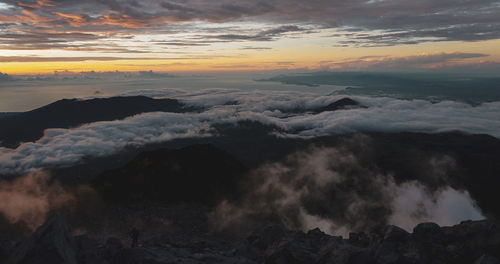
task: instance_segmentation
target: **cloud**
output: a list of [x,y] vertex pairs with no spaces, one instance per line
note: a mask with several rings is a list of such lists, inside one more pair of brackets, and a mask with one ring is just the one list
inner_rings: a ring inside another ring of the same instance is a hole
[[434,193],[430,191],[423,185],[414,180],[397,186],[391,186],[391,191],[396,194],[391,203],[393,211],[389,219],[389,224],[396,225],[410,231],[418,224],[424,222],[435,222],[440,225],[449,226],[454,225],[464,220],[480,220],[484,218],[467,191],[461,191],[448,187],[441,189]]
[[15,7],[6,3],[0,2],[0,10],[6,10],[14,8]]
[[0,180],[0,198],[2,202],[0,205],[0,214],[11,224],[23,225],[30,231],[32,231],[43,223],[50,212],[54,210],[60,210],[74,205],[79,196],[91,194],[92,190],[89,187],[83,186],[72,188],[65,188],[56,181],[52,181],[50,174],[42,171],[38,171],[17,178],[11,181]]
[[[34,82],[45,81],[71,80],[77,82],[89,80],[122,80],[126,79],[131,80],[131,79],[156,78],[171,78],[177,76],[167,73],[158,73],[151,70],[147,71],[131,72],[110,71],[108,72],[85,71],[77,72],[66,70],[56,70],[51,74],[29,75],[16,75],[15,77],[5,74],[0,73],[0,80],[7,80],[11,81],[18,80]],[[150,64],[145,66],[151,66]]]
[[178,40],[175,40],[171,41],[155,41],[154,43],[158,45],[167,46],[178,46],[182,47],[197,46],[209,46],[209,45],[214,42],[206,41],[196,41]]
[[92,40],[99,39],[99,36],[95,34],[75,32],[53,33],[55,32],[45,32],[34,32],[12,33],[8,33],[0,35],[0,38],[3,44],[7,44],[20,45],[26,42],[41,44],[42,43],[57,43],[70,41],[87,40]]
[[294,32],[300,32],[306,30],[295,25],[285,25],[283,26],[277,27],[261,31],[255,34],[233,34],[213,35],[209,35],[205,38],[212,39],[216,39],[228,41],[270,41],[275,39],[275,38],[287,33]]
[[[241,118],[254,118],[292,132],[283,134],[285,136],[312,137],[331,134],[358,131],[371,131],[388,132],[411,131],[428,132],[432,133],[457,130],[470,133],[482,133],[500,137],[499,131],[500,123],[495,116],[500,110],[500,102],[484,103],[478,106],[472,106],[463,102],[450,101],[432,102],[425,100],[402,100],[385,97],[375,97],[353,96],[351,97],[369,108],[355,109],[347,111],[324,112],[318,114],[306,113],[299,115],[290,115],[285,113],[298,108],[311,109],[322,107],[344,97],[337,95],[318,96],[318,94],[299,92],[255,91],[244,91],[224,89],[211,89],[196,91],[184,91],[172,89],[132,92],[130,95],[144,94],[150,96],[176,98],[189,105],[208,107],[215,107],[229,111],[236,111]],[[227,102],[238,102],[238,105],[223,105]]]
[[217,113],[213,116],[207,115],[182,115],[170,113],[149,113],[117,121],[105,122],[98,122],[71,129],[50,129],[46,130],[43,137],[35,143],[23,143],[15,150],[0,148],[0,174],[4,174],[28,172],[38,168],[58,166],[77,163],[86,157],[95,157],[106,156],[117,152],[128,146],[141,146],[146,144],[166,141],[178,138],[207,136],[209,133],[207,124],[211,118],[218,118]]
[[479,53],[444,52],[438,53],[425,53],[417,55],[401,57],[378,56],[376,57],[363,57],[353,60],[342,62],[330,62],[324,61],[320,63],[322,68],[325,68],[333,70],[365,70],[367,69],[372,70],[381,69],[385,70],[392,69],[402,70],[417,69],[440,68],[448,68],[463,65],[468,65],[477,63],[478,62],[466,63],[467,59],[488,57],[490,55]]
[[[451,101],[431,102],[424,100],[404,100],[382,97],[371,97],[355,96],[351,97],[367,107],[363,108],[319,113],[307,112],[306,109],[313,109],[325,106],[344,97],[337,95],[319,96],[313,93],[268,91],[246,91],[226,89],[211,89],[190,91],[183,89],[166,89],[164,90],[136,91],[125,95],[143,95],[160,98],[175,98],[188,105],[200,107],[208,110],[200,113],[147,113],[120,120],[87,124],[80,127],[68,129],[48,129],[40,140],[21,144],[17,149],[0,148],[0,174],[15,174],[27,172],[39,168],[63,166],[80,162],[85,157],[95,157],[106,156],[118,152],[127,146],[141,146],[146,144],[163,142],[179,138],[212,136],[218,132],[214,127],[215,124],[235,124],[240,121],[251,120],[278,128],[274,136],[296,138],[309,138],[351,132],[397,132],[408,131],[432,133],[451,131],[488,134],[500,138],[500,122],[497,117],[500,110],[500,102],[484,103],[475,107],[465,103]],[[293,113],[297,109],[304,109],[304,113]]]
[[0,72],[0,82],[5,81],[11,81],[15,79],[10,76],[10,75]]
[[[215,42],[217,39],[238,41],[259,40],[274,40],[300,28],[325,29],[334,29],[339,33],[336,39],[340,45],[360,46],[381,46],[438,41],[480,41],[500,38],[500,19],[498,15],[500,8],[496,0],[461,1],[447,0],[441,1],[423,0],[418,2],[406,0],[392,0],[378,1],[356,0],[347,2],[338,0],[330,1],[276,0],[264,1],[250,1],[236,0],[211,1],[199,0],[173,1],[154,0],[143,2],[129,0],[123,1],[112,0],[80,1],[27,1],[5,0],[0,8],[0,22],[8,23],[9,32],[22,32],[28,34],[35,34],[41,30],[62,33],[67,32],[96,33],[101,40],[115,40],[122,35],[138,34],[146,30],[151,34],[160,34],[175,28],[175,32],[196,34],[203,33],[207,36],[212,35]],[[255,31],[255,24],[264,25],[275,24],[279,27],[252,34],[241,34],[238,28],[219,28],[218,34],[212,34],[214,29],[200,23],[200,21],[220,24],[237,22],[244,26],[247,31]],[[0,40],[6,46],[13,47],[17,45],[8,40]],[[29,46],[29,40],[16,46]],[[66,42],[76,44],[69,36]],[[23,39],[23,35],[18,35],[19,40]]]
[[[60,62],[83,61],[105,61],[128,60],[168,60],[173,58],[143,57],[104,57],[106,56],[98,57],[50,57],[28,56],[0,56],[0,62]],[[177,59],[186,59],[184,58],[174,58]]]
[[273,48],[268,47],[257,47],[247,46],[245,47],[239,48],[242,50],[269,50]]
[[[351,231],[381,230],[387,224],[397,225],[411,231],[415,225],[427,220],[443,225],[454,225],[464,220],[484,218],[466,191],[458,191],[446,185],[434,191],[416,181],[397,184],[391,175],[379,174],[374,167],[363,165],[354,154],[349,151],[349,146],[344,145],[336,148],[312,147],[289,156],[282,162],[266,164],[252,172],[244,186],[246,191],[242,200],[232,203],[225,201],[220,204],[210,216],[212,228],[219,231],[236,226],[243,228],[251,222],[252,217],[259,215],[277,216],[282,223],[289,228],[307,231],[318,227],[326,233],[346,236]],[[359,136],[354,140],[363,146],[367,139]],[[435,172],[433,166],[426,174],[432,177]]]

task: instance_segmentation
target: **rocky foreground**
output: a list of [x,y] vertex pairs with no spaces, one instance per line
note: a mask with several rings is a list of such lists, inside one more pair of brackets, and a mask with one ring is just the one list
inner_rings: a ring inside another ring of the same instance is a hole
[[140,239],[138,247],[130,248],[130,241],[122,241],[116,238],[109,238],[104,242],[84,235],[74,236],[61,214],[54,214],[29,237],[16,241],[0,240],[0,263],[12,264],[19,263],[51,263],[88,264],[111,263],[115,264],[149,263],[153,264],[168,263],[384,263],[468,263],[480,264],[500,263],[500,229],[497,223],[490,221],[467,221],[452,227],[440,227],[433,223],[424,223],[414,227],[413,234],[395,226],[387,226],[382,234],[351,233],[348,238],[330,236],[316,229],[305,232],[288,230],[282,226],[274,224],[262,225],[244,239],[229,240],[209,233],[194,235],[172,234],[159,234],[147,239]]
[[[14,225],[5,225],[0,232],[0,263],[12,264],[51,263],[89,264],[223,263],[368,263],[463,264],[500,263],[500,230],[498,222],[491,220],[467,221],[453,227],[441,227],[432,223],[423,223],[414,227],[412,234],[396,226],[384,227],[385,223],[380,214],[366,213],[358,216],[365,219],[381,221],[381,229],[358,228],[368,233],[352,233],[347,237],[330,236],[317,229],[306,232],[298,231],[291,225],[284,226],[280,223],[289,223],[283,219],[275,219],[275,212],[271,211],[257,216],[251,214],[221,229],[217,229],[219,218],[210,216],[221,199],[233,200],[236,207],[243,203],[239,202],[244,194],[238,180],[245,179],[248,169],[229,153],[207,144],[199,144],[177,149],[157,149],[142,153],[122,167],[106,171],[91,180],[90,184],[98,195],[80,197],[75,194],[76,202],[60,214],[55,214],[31,234],[13,237]],[[497,170],[496,163],[480,168],[483,163],[476,162],[471,168],[477,168],[473,182],[483,194],[491,212],[497,212],[496,194],[488,188],[496,188],[497,179],[492,176]],[[136,248],[131,246],[132,242],[129,232],[134,226],[141,230]],[[383,159],[389,164],[402,164],[399,159]],[[342,209],[331,209],[330,213],[345,214]],[[475,149],[466,146],[467,153],[476,153]],[[477,152],[488,153],[484,147],[478,148]],[[346,186],[350,192],[354,191],[351,184]],[[488,182],[480,179],[491,175]],[[16,226],[22,231],[29,226]],[[347,226],[355,220],[347,218]],[[401,171],[415,171],[403,167]],[[491,158],[498,152],[490,152]],[[485,160],[483,155],[476,159]],[[483,172],[492,169],[488,174]]]
[[[390,175],[399,183],[418,181],[431,191],[450,186],[468,191],[488,218],[500,219],[498,202],[500,140],[487,135],[400,133],[373,133],[365,135],[342,135],[303,140],[277,139],[270,135],[273,128],[250,122],[243,122],[235,126],[218,127],[221,137],[180,140],[163,145],[134,150],[130,154],[87,161],[88,163],[52,171],[54,181],[61,181],[64,194],[72,194],[73,202],[49,209],[65,214],[56,214],[48,218],[44,224],[31,234],[31,225],[9,223],[0,214],[0,264],[29,263],[252,263],[462,263],[500,263],[500,230],[497,222],[491,220],[463,222],[453,227],[441,227],[431,223],[419,224],[411,233],[394,226],[385,227],[392,207],[382,199],[385,189],[375,190],[369,175]],[[352,230],[363,230],[368,233],[352,233],[346,238],[330,236],[317,229],[303,233],[292,221],[297,210],[288,210],[285,218],[280,219],[273,207],[277,192],[271,192],[270,200],[260,200],[265,206],[250,207],[251,212],[226,230],[217,230],[218,218],[208,217],[222,200],[231,202],[236,209],[257,202],[251,191],[259,187],[255,170],[267,162],[278,161],[296,171],[299,162],[286,158],[296,152],[301,153],[312,145],[338,149],[342,155],[356,157],[356,166],[343,166],[328,169],[344,175],[343,181],[313,189],[314,196],[304,195],[296,206],[309,211],[313,215],[327,216],[344,224]],[[375,208],[369,207],[355,218],[346,217],[345,208],[353,201],[340,195],[335,196],[335,206],[329,203],[332,194],[353,193],[370,201],[380,201]],[[133,226],[141,229],[138,246],[132,248],[129,232]],[[347,99],[330,107],[354,107]],[[377,225],[371,230],[368,225],[354,225],[358,218],[360,223],[374,221]],[[45,217],[41,216],[35,227],[43,223]],[[49,191],[52,183],[46,182]],[[23,193],[34,192],[28,188]],[[22,232],[23,238],[16,236]]]

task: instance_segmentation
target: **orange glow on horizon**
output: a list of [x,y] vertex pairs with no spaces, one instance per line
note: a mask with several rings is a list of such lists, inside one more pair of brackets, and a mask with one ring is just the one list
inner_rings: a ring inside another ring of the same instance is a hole
[[[178,56],[174,54],[163,53],[157,54],[122,54],[112,55],[100,53],[96,51],[78,51],[76,47],[60,51],[55,50],[41,51],[39,56],[21,56],[23,54],[33,54],[29,51],[0,49],[0,72],[10,74],[24,75],[29,74],[49,74],[54,72],[67,70],[72,72],[93,71],[105,72],[114,71],[120,71],[127,72],[152,70],[156,72],[196,72],[219,71],[256,71],[279,70],[295,70],[299,69],[310,70],[350,70],[358,68],[362,70],[367,67],[393,60],[399,61],[444,55],[452,55],[456,53],[487,54],[483,56],[453,59],[443,63],[435,62],[417,66],[416,69],[435,68],[466,65],[475,65],[482,66],[494,63],[500,63],[500,51],[496,47],[500,46],[500,40],[484,41],[480,43],[449,42],[445,43],[424,43],[419,45],[391,47],[363,48],[323,46],[312,46],[306,39],[302,43],[298,40],[296,45],[290,45],[285,41],[272,43],[277,47],[261,50],[242,50],[233,45],[226,48],[229,44],[222,44],[201,51],[196,48],[186,48],[186,55]],[[68,55],[77,54],[86,60],[80,61],[72,61]],[[15,51],[25,60],[16,60],[15,56],[11,56]],[[104,55],[114,58],[109,60],[105,57],[97,60],[91,60]],[[139,56],[120,59],[117,55],[122,56],[132,55]],[[59,56],[63,61],[56,61]],[[55,58],[53,61],[44,58]]]

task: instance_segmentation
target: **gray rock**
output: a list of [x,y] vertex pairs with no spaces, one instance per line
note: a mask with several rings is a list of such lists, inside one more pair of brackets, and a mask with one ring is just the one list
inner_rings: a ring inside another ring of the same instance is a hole
[[330,240],[335,239],[340,240],[343,238],[341,237],[333,237],[324,233],[320,229],[316,228],[307,232],[307,238],[315,248],[319,249],[326,245]]
[[282,237],[286,235],[286,229],[280,225],[272,224],[256,230],[252,233],[247,239],[251,246],[255,247],[260,250],[264,250],[268,248],[282,239]]
[[84,235],[75,237],[77,248],[77,260],[79,264],[108,264],[112,257],[112,255],[106,255],[106,249],[104,245],[97,240],[88,237]]
[[383,240],[385,241],[396,242],[404,242],[408,240],[410,236],[410,233],[409,233],[403,229],[392,225],[385,228]]
[[104,248],[105,250],[105,254],[107,254],[109,256],[113,256],[124,247],[120,240],[117,238],[115,238],[111,237],[113,238],[108,238],[108,240],[107,240]]
[[12,248],[12,242],[5,238],[0,235],[0,263],[4,263],[2,262],[6,260],[4,259],[7,258]]
[[292,263],[314,263],[317,258],[316,253],[306,239],[286,239],[278,243],[273,244],[271,247],[266,250],[265,257],[265,263],[281,264]]
[[440,226],[434,223],[422,223],[417,225],[413,230],[413,234],[412,234],[416,239],[421,240],[431,239],[434,240],[438,239],[442,239],[443,232],[440,227]]
[[317,263],[324,264],[322,263],[351,264],[365,264],[374,262],[372,254],[368,248],[363,248],[355,246],[345,242],[336,240],[333,240],[324,247],[319,251],[319,255]]
[[54,215],[41,227],[36,230],[29,238],[22,240],[16,244],[0,239],[0,250],[11,253],[8,257],[0,260],[1,264],[33,263],[38,264],[46,263],[93,264],[129,264],[200,263],[310,263],[325,264],[329,263],[342,264],[448,264],[499,264],[500,240],[500,231],[495,221],[467,221],[455,226],[441,227],[433,223],[425,223],[417,225],[411,234],[397,226],[387,226],[383,234],[359,233],[351,233],[348,239],[328,235],[315,228],[306,233],[290,230],[279,224],[267,224],[257,229],[246,239],[238,238],[234,240],[208,233],[159,233],[152,237],[144,237],[140,248],[124,248],[120,239],[110,238],[105,242],[90,238],[84,235],[73,238],[60,215]]
[[142,248],[126,248],[117,252],[113,258],[110,264],[161,264],[162,262],[157,261],[155,256],[147,250]]
[[403,253],[407,244],[408,244],[410,238],[410,234],[404,230],[398,227],[394,226],[388,226],[385,230],[383,240],[377,248],[375,254],[376,262],[382,264],[401,263],[404,258]]
[[484,255],[482,256],[473,263],[475,264],[500,264],[500,261],[496,258],[488,255]]
[[69,228],[60,214],[55,214],[48,218],[44,224],[35,231],[32,235],[15,246],[14,250],[7,259],[6,264],[16,264],[20,263],[27,264],[42,264],[46,263],[57,264],[77,264],[75,249],[75,241],[70,232]]

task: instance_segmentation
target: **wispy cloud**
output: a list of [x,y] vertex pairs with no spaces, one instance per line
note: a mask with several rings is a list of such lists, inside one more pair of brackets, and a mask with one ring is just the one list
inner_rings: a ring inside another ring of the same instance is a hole
[[385,70],[392,69],[403,70],[437,68],[446,68],[463,65],[467,59],[488,57],[488,54],[477,53],[442,52],[438,53],[425,53],[416,55],[400,57],[380,56],[366,56],[342,62],[336,62],[326,61],[320,62],[322,68],[337,70],[374,70],[381,69]]
[[107,61],[130,60],[142,60],[146,61],[153,60],[200,60],[217,58],[219,56],[197,56],[175,57],[118,57],[104,56],[82,57],[52,57],[30,56],[0,56],[0,62],[60,62],[83,61]]
[[[461,1],[447,0],[442,1],[424,0],[420,1],[398,0],[372,1],[363,0],[345,1],[314,1],[288,0],[250,1],[237,0],[207,1],[203,0],[167,1],[156,0],[139,2],[130,0],[122,1],[78,1],[74,0],[62,1],[28,1],[6,0],[0,4],[0,22],[8,24],[5,30],[0,33],[0,46],[29,46],[31,36],[40,30],[50,29],[56,33],[75,32],[83,34],[81,40],[96,39],[106,39],[124,34],[138,33],[146,30],[150,34],[156,34],[178,25],[182,33],[205,33],[213,40],[242,41],[258,41],[279,39],[291,32],[301,32],[305,25],[316,29],[334,28],[341,32],[336,36],[343,38],[337,42],[342,45],[365,46],[411,44],[426,41],[476,41],[500,38],[500,6],[496,0]],[[228,22],[248,22],[247,30],[255,29],[252,23],[274,23],[277,27],[243,35],[231,27],[219,28],[216,35],[203,26],[199,21],[221,24]],[[75,42],[75,37],[71,35],[51,35],[39,36],[41,40],[56,45],[62,42]],[[185,22],[196,23],[194,27]],[[23,34],[12,35],[13,32]]]
[[232,34],[210,35],[205,38],[212,39],[217,39],[229,41],[270,41],[287,33],[294,32],[300,32],[306,30],[302,28],[295,25],[286,25],[278,27],[269,29],[258,32],[255,34]]

